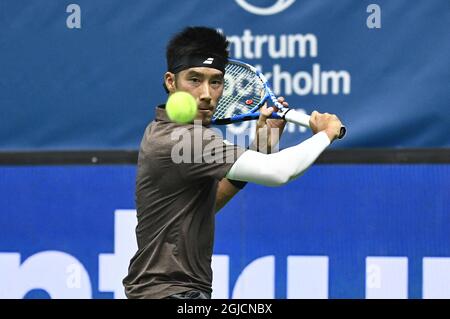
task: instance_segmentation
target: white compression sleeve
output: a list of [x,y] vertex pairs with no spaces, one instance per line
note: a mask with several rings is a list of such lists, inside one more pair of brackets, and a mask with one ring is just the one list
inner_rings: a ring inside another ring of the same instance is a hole
[[243,153],[234,164],[229,171],[226,177],[235,180],[246,181],[269,186],[280,186],[301,175],[307,170],[331,142],[325,132],[319,132],[310,138],[297,145],[273,154],[265,154],[249,150]]

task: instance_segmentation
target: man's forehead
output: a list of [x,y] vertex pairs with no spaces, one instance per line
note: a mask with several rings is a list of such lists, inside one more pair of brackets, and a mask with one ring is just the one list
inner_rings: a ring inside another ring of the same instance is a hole
[[207,76],[211,77],[215,76],[222,77],[223,75],[223,73],[219,70],[213,68],[205,67],[194,67],[181,71],[182,72],[186,72],[184,73],[188,75],[190,74]]

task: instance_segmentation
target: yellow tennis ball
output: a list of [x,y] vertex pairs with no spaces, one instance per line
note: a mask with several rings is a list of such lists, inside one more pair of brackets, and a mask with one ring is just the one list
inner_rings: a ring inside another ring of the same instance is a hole
[[170,95],[167,101],[166,106],[166,112],[171,121],[184,124],[192,122],[195,118],[197,114],[197,104],[195,99],[190,93],[179,91]]

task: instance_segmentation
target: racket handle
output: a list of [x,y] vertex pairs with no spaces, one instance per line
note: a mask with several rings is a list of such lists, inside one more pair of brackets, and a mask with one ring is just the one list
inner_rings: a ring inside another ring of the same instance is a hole
[[[293,109],[289,109],[289,111],[283,116],[286,121],[294,123],[298,125],[310,128],[309,122],[310,118],[310,116],[306,114],[296,111]],[[346,127],[342,126],[340,130],[340,135],[339,133],[338,139],[342,139],[345,136],[346,132]]]

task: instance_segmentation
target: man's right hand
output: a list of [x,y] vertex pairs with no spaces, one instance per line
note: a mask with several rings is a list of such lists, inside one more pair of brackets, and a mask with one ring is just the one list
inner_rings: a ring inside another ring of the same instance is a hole
[[316,111],[312,111],[310,119],[310,126],[314,134],[323,131],[326,133],[332,143],[338,136],[339,136],[342,124],[338,117],[336,115],[327,113],[320,113]]

